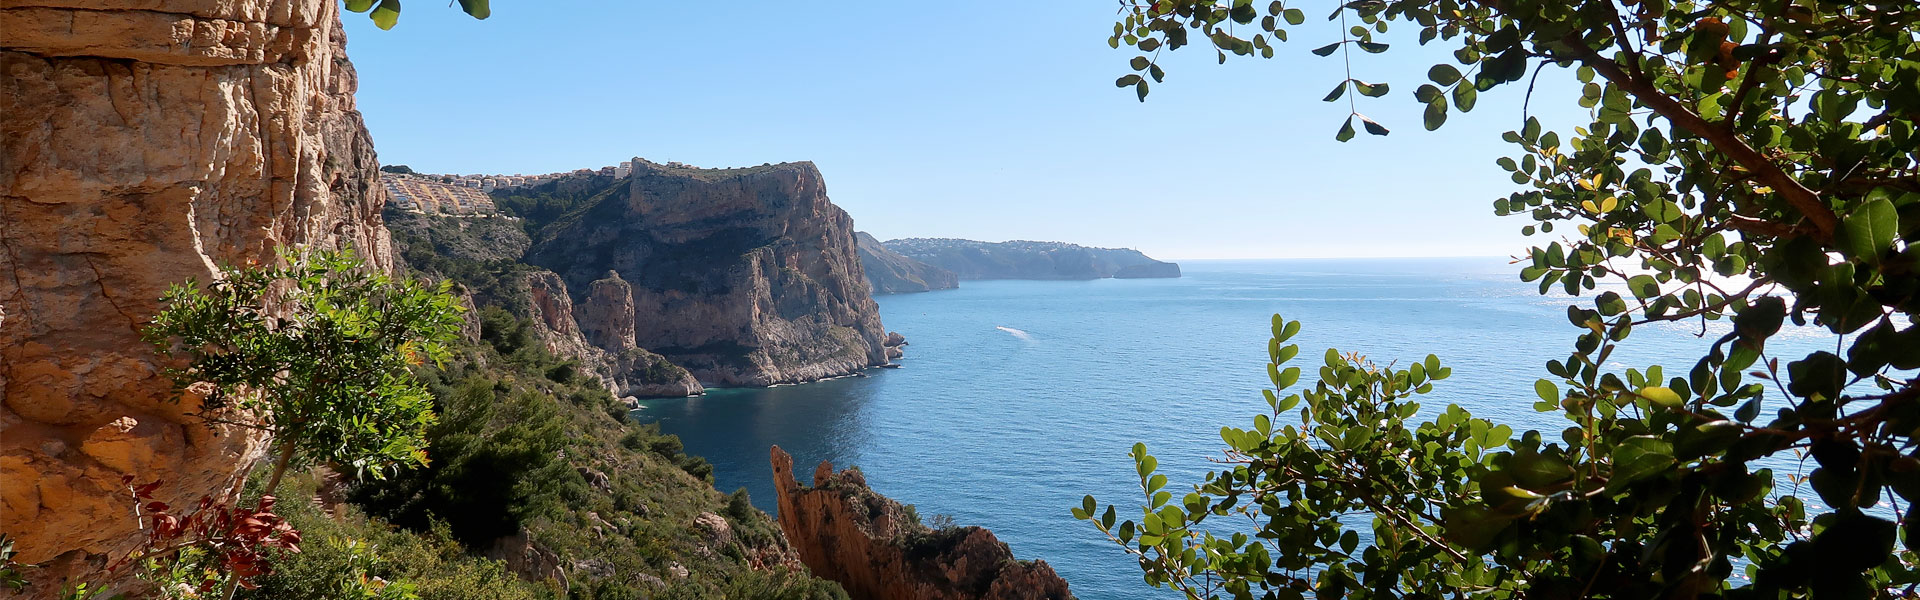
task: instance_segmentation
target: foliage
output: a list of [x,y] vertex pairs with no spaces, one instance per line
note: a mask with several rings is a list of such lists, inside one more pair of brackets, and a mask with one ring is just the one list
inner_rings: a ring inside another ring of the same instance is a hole
[[25,588],[29,584],[20,570],[24,567],[13,560],[16,553],[13,540],[4,533],[0,533],[0,588],[6,588],[17,592]]
[[414,174],[415,172],[407,165],[383,165],[378,169],[382,172],[401,174]]
[[423,430],[434,421],[429,393],[410,374],[408,366],[447,358],[446,343],[457,336],[462,310],[444,284],[428,286],[371,272],[349,251],[324,251],[302,256],[288,250],[281,253],[287,267],[253,266],[223,269],[223,277],[202,287],[192,280],[170,287],[161,300],[165,306],[143,333],[163,353],[185,358],[186,367],[166,370],[180,390],[209,385],[201,409],[215,421],[235,412],[247,420],[239,424],[271,432],[280,455],[267,494],[283,469],[309,462],[342,465],[364,475],[383,476],[389,468],[425,464]]
[[[401,4],[399,0],[360,0],[343,0],[346,9],[353,12],[369,14],[369,18],[382,30],[390,30],[396,25],[401,9]],[[463,12],[477,19],[487,19],[490,15],[490,0],[458,0]]]
[[[1137,520],[1122,520],[1090,498],[1076,511],[1140,558],[1147,581],[1201,597],[1538,595],[1544,597],[1869,597],[1911,593],[1920,575],[1908,569],[1920,544],[1920,464],[1912,434],[1920,423],[1920,329],[1912,321],[1920,286],[1920,189],[1913,118],[1920,110],[1920,11],[1907,4],[1859,4],[1819,0],[1582,2],[1413,0],[1362,0],[1333,7],[1343,39],[1313,53],[1385,52],[1389,23],[1411,23],[1422,43],[1444,41],[1459,64],[1435,64],[1415,93],[1431,130],[1490,90],[1550,65],[1574,70],[1592,119],[1563,137],[1532,118],[1503,136],[1520,154],[1497,162],[1525,189],[1493,202],[1496,214],[1530,216],[1529,236],[1577,225],[1520,260],[1522,279],[1592,301],[1567,310],[1579,336],[1569,357],[1547,361],[1535,408],[1567,418],[1565,431],[1519,434],[1450,406],[1423,423],[1415,398],[1448,372],[1433,357],[1398,370],[1330,350],[1312,388],[1289,394],[1301,372],[1285,365],[1299,350],[1283,344],[1299,327],[1276,317],[1267,412],[1248,429],[1223,428],[1223,468],[1177,499],[1143,445],[1133,452],[1148,503]],[[1156,54],[1203,36],[1219,54],[1269,56],[1306,14],[1287,4],[1195,0],[1127,1],[1111,42],[1141,49],[1122,85],[1141,95],[1164,76]],[[1637,326],[1690,319],[1731,322],[1698,361],[1671,375],[1658,366],[1620,371],[1606,365]],[[1836,335],[1835,349],[1792,356],[1769,344],[1788,320]],[[1784,490],[1761,462],[1813,458],[1813,471]],[[1327,98],[1382,96],[1389,85],[1346,79]],[[1245,517],[1247,526],[1214,537],[1200,525],[1222,515]],[[1388,131],[1354,110],[1336,138],[1353,138],[1355,119],[1378,136]],[[1800,483],[1833,510],[1811,512]]]
[[560,500],[551,490],[585,485],[556,454],[566,446],[565,423],[554,404],[527,390],[502,389],[492,380],[475,376],[459,382],[451,393],[435,396],[442,419],[428,433],[429,446],[438,458],[431,466],[406,473],[387,485],[363,485],[355,498],[371,512],[397,524],[424,531],[435,519],[445,520],[455,538],[473,547],[484,547],[495,539],[513,534],[527,518],[553,510],[551,504]]
[[[139,578],[154,586],[158,598],[200,598],[226,589],[255,587],[253,580],[271,571],[266,556],[275,551],[299,553],[300,533],[273,511],[275,500],[272,496],[261,497],[251,509],[218,502],[205,495],[189,510],[180,511],[153,496],[163,482],[156,481],[136,486],[132,474],[122,479],[144,538],[138,550],[109,566],[109,572],[136,566],[140,569]],[[100,590],[82,585],[69,588],[69,593],[85,597]]]
[[[482,344],[458,346],[446,365],[416,369],[443,418],[426,432],[434,464],[382,480],[361,480],[351,487],[350,498],[370,514],[419,535],[445,536],[471,551],[488,551],[498,538],[524,531],[537,546],[560,555],[606,562],[616,575],[610,578],[572,570],[566,594],[574,598],[680,597],[691,598],[821,597],[802,593],[833,585],[782,569],[754,570],[751,562],[780,544],[777,528],[763,512],[730,510],[727,497],[712,489],[705,460],[685,455],[679,438],[661,433],[657,424],[636,425],[625,422],[624,410],[593,376],[551,377],[565,363],[530,336],[530,322],[496,306],[482,306]],[[702,512],[727,515],[735,539],[723,544],[709,538],[693,521]],[[406,577],[429,599],[429,581]],[[670,583],[662,591],[640,575]],[[672,574],[676,563],[689,571],[685,579]],[[607,409],[620,406],[619,418]]]
[[[242,597],[282,600],[332,600],[338,598],[392,598],[403,592],[424,600],[531,600],[551,596],[546,587],[522,580],[506,570],[499,561],[470,556],[452,537],[449,528],[437,523],[419,531],[395,528],[348,505],[335,507],[332,515],[311,503],[292,503],[283,509],[286,520],[308,534],[309,541],[300,553],[275,553],[271,558],[273,572],[256,580],[260,587]],[[316,478],[302,474],[290,479],[291,492],[304,497],[316,494]]]

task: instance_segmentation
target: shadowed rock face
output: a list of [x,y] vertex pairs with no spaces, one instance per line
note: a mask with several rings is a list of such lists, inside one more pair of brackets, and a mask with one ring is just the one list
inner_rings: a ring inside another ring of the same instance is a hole
[[813,487],[803,487],[794,479],[792,458],[776,446],[770,451],[778,498],[779,521],[787,538],[813,574],[839,583],[854,600],[922,599],[927,600],[1062,600],[1072,598],[1067,584],[1043,561],[1019,562],[991,532],[981,527],[957,527],[934,531],[910,518],[902,505],[870,490],[857,468],[834,473],[831,464],[823,462],[815,469]]
[[820,172],[810,163],[788,163],[743,169],[702,170],[661,167],[636,158],[635,172],[627,186],[543,230],[528,261],[558,273],[578,296],[598,297],[589,289],[610,270],[617,271],[631,291],[634,342],[688,369],[702,382],[754,386],[811,381],[845,374],[886,362],[883,331],[855,250],[851,218],[828,200]]
[[622,305],[619,293],[626,287],[615,272],[589,286],[594,295],[581,307],[581,313],[577,318],[570,294],[558,275],[542,270],[526,274],[527,296],[534,334],[549,352],[576,360],[607,384],[609,391],[617,397],[685,397],[704,393],[704,388],[691,374],[656,354],[633,345],[631,330],[632,311],[630,301]]
[[[191,415],[197,399],[171,402],[170,385],[138,330],[159,310],[157,300],[169,283],[211,279],[218,265],[271,260],[277,245],[354,246],[379,269],[392,268],[371,141],[354,106],[355,73],[346,58],[335,0],[154,0],[132,4],[44,0],[0,5],[0,257],[0,487],[0,530],[15,536],[23,563],[51,562],[34,575],[52,580],[71,573],[93,578],[107,555],[128,552],[136,537],[121,476],[164,481],[160,498],[177,505],[228,489],[261,449],[259,438],[244,430],[209,428]],[[39,585],[36,593],[55,593],[58,585]]]
[[935,290],[954,289],[958,287],[958,277],[953,272],[912,259],[893,251],[865,232],[856,232],[856,240],[863,269],[873,292],[880,294],[918,292]]

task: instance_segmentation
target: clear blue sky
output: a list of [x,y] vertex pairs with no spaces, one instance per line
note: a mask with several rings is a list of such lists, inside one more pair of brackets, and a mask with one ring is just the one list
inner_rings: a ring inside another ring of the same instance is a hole
[[[1494,218],[1490,202],[1516,188],[1493,162],[1509,150],[1498,135],[1520,123],[1523,85],[1496,89],[1437,133],[1424,131],[1412,92],[1441,53],[1394,34],[1394,52],[1354,55],[1355,77],[1394,84],[1388,98],[1362,100],[1360,110],[1394,129],[1390,137],[1332,141],[1348,105],[1319,101],[1342,77],[1339,55],[1322,59],[1307,51],[1339,37],[1338,25],[1310,19],[1271,60],[1233,57],[1223,67],[1201,46],[1162,55],[1169,74],[1144,104],[1112,84],[1134,54],[1106,47],[1117,7],[1111,0],[998,3],[707,2],[495,0],[492,19],[477,21],[441,3],[409,4],[394,31],[377,31],[363,15],[346,14],[351,53],[360,74],[359,101],[383,164],[406,164],[426,172],[537,173],[609,165],[633,156],[713,167],[810,160],[823,170],[833,200],[852,214],[858,227],[881,238],[1039,239],[1138,249],[1166,259],[1217,258],[1512,255],[1524,248],[1523,217]],[[1547,73],[1531,107],[1550,127],[1576,124],[1570,77]]]

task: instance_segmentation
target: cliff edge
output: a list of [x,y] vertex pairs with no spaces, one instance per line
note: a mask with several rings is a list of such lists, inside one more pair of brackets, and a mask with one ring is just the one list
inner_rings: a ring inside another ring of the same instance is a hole
[[624,185],[599,195],[541,229],[526,261],[558,273],[576,298],[597,297],[590,288],[609,271],[617,271],[630,290],[634,342],[687,369],[701,382],[730,386],[756,386],[813,381],[887,363],[886,334],[868,289],[855,246],[851,216],[829,201],[821,173],[805,161],[736,169],[696,169],[662,166],[635,157],[633,173]]
[[792,458],[776,445],[770,452],[777,493],[780,526],[802,561],[814,574],[839,583],[854,600],[884,600],[910,598],[926,600],[1063,600],[1072,598],[1068,585],[1043,561],[1019,561],[990,531],[979,527],[928,528],[909,515],[903,506],[870,490],[857,468],[834,472],[830,463],[822,462],[815,470],[813,487],[803,487],[794,480]]

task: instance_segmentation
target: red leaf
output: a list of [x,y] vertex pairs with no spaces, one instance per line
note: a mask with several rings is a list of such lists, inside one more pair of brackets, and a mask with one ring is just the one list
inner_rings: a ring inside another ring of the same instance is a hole
[[149,512],[156,513],[163,513],[170,510],[170,506],[164,502],[154,501],[146,504],[144,508]]

